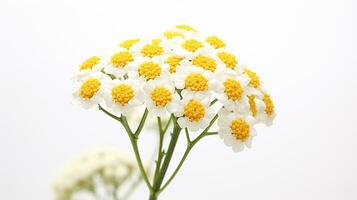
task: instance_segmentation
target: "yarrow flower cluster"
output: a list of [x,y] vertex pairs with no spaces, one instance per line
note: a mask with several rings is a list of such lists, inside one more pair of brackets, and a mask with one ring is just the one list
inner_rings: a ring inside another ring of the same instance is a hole
[[[133,38],[120,42],[110,53],[94,55],[79,65],[73,78],[75,85],[73,96],[76,101],[85,108],[96,108],[122,124],[129,137],[141,175],[150,192],[149,200],[157,200],[159,195],[172,181],[180,169],[192,148],[204,137],[212,135],[219,135],[227,146],[231,147],[236,152],[241,151],[246,147],[251,147],[252,141],[256,134],[255,125],[260,123],[270,126],[276,114],[274,104],[269,94],[265,89],[259,75],[241,63],[227,43],[217,36],[213,35],[204,36],[195,29],[187,25],[178,25],[171,28],[154,38],[149,39],[139,38]],[[152,178],[144,167],[139,151],[138,144],[139,137],[145,125],[145,129],[152,128],[152,116],[156,116],[159,140],[155,169]],[[184,132],[186,136],[187,146],[180,161],[169,178],[165,179],[179,136]],[[170,143],[165,147],[165,142],[166,131],[172,127]],[[138,124],[135,131],[127,120],[136,120]],[[137,119],[138,113],[143,113],[141,119]]]
[[[125,153],[110,147],[101,147],[83,153],[68,161],[56,175],[54,179],[53,184],[54,200],[70,200],[78,192],[86,191],[92,193],[96,193],[98,189],[97,180],[101,181],[105,187],[110,186],[114,192],[125,182],[132,181],[131,179],[138,173],[135,162]],[[110,195],[115,193],[110,192]]]
[[111,53],[104,55],[94,55],[83,62],[76,71],[74,80],[76,85],[73,97],[85,108],[98,108],[98,104],[117,116],[130,116],[136,108],[143,106],[152,114],[161,117],[175,116],[180,127],[192,132],[204,130],[217,115],[218,133],[226,145],[231,146],[234,151],[240,151],[251,146],[252,139],[256,134],[254,126],[259,123],[271,125],[275,115],[274,104],[268,92],[264,89],[260,77],[252,70],[241,64],[231,48],[219,37],[212,35],[204,36],[190,26],[184,25],[177,25],[153,39],[134,38],[122,41]]

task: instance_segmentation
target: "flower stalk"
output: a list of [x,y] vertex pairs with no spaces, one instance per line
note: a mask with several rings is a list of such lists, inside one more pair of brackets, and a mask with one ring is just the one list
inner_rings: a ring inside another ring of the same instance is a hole
[[[211,121],[208,127],[196,138],[192,142],[189,138],[189,133],[187,127],[185,130],[186,135],[187,143],[186,149],[179,163],[176,167],[173,173],[163,185],[163,183],[177,144],[178,139],[182,129],[177,122],[177,117],[172,115],[166,125],[163,128],[161,118],[159,116],[157,120],[158,121],[159,137],[159,144],[157,156],[156,165],[154,176],[152,185],[150,182],[141,157],[140,154],[137,141],[140,134],[144,126],[148,113],[147,108],[145,111],[135,132],[132,131],[129,125],[125,116],[119,117],[111,113],[99,105],[99,109],[112,118],[120,122],[126,131],[132,146],[141,175],[148,188],[150,193],[149,200],[157,200],[160,193],[165,190],[179,172],[187,157],[192,149],[200,140],[206,136],[212,135],[216,135],[216,132],[207,132],[217,119],[218,115],[216,115]],[[173,123],[173,129],[171,135],[171,137],[166,154],[163,150],[163,142],[165,134],[167,130],[171,123]]]

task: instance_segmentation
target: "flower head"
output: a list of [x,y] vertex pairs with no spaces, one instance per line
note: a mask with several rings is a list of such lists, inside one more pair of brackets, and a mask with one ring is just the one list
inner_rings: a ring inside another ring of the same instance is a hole
[[[145,112],[149,111],[149,116],[156,116],[163,119],[172,119],[180,128],[195,132],[200,131],[208,131],[211,127],[216,127],[222,139],[236,151],[242,150],[245,146],[250,147],[252,139],[255,135],[254,126],[259,122],[270,126],[276,114],[274,104],[270,94],[263,88],[263,83],[257,73],[240,64],[238,57],[222,38],[214,35],[203,36],[193,27],[181,24],[173,27],[152,39],[140,39],[134,38],[121,41],[116,49],[107,55],[90,57],[82,63],[77,71],[75,98],[85,107],[92,107],[100,105],[105,99],[107,109],[120,117],[124,116],[130,118],[140,108],[145,108]],[[218,123],[212,126],[217,118]]]

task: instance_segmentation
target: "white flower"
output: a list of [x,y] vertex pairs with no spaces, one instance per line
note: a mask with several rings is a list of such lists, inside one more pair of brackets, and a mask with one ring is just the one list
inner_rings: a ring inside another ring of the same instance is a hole
[[101,70],[103,66],[103,62],[104,56],[102,55],[95,55],[97,56],[93,56],[87,59],[82,63],[81,64],[78,68],[79,71],[87,71],[85,70],[94,71],[99,71]]
[[248,112],[249,106],[248,99],[246,91],[248,86],[248,79],[242,76],[240,76],[227,69],[218,70],[215,74],[216,82],[217,86],[216,87],[217,99],[223,104],[225,108],[231,111],[235,110],[241,113],[245,113]]
[[270,96],[267,92],[263,90],[261,95],[250,95],[249,98],[249,105],[250,111],[253,117],[255,117],[256,123],[262,123],[268,126],[272,125],[272,123],[276,115],[275,110],[274,104]]
[[215,50],[209,45],[198,38],[187,38],[181,42],[180,47],[184,53],[182,56],[184,56],[188,59],[186,60],[191,60],[195,58],[196,56],[201,55],[202,55],[213,58],[216,60],[217,60],[217,58],[215,54]]
[[188,25],[183,24],[179,24],[174,27],[168,30],[176,32],[178,32],[184,35],[185,38],[195,37],[199,35],[198,34],[197,30],[196,30],[192,27]]
[[117,48],[113,50],[112,50],[110,54],[104,60],[105,63],[104,72],[115,76],[116,78],[121,79],[127,74],[127,69],[126,69],[129,64],[134,61],[134,55],[126,49],[124,48]]
[[98,104],[102,102],[105,95],[104,89],[109,80],[109,78],[104,74],[100,72],[96,72],[90,73],[89,72],[84,74],[79,80],[75,82],[75,89],[73,93],[74,100],[78,103],[85,108],[91,108],[98,105]]
[[188,51],[184,54],[184,58],[182,62],[180,64],[183,66],[193,66],[205,69],[205,70],[213,72],[224,67],[219,60],[213,48],[209,46],[202,46],[202,47],[193,52]]
[[132,79],[120,80],[116,79],[109,82],[106,89],[106,99],[105,97],[107,107],[115,113],[115,114],[120,115],[120,114],[127,115],[136,107],[142,104],[143,102],[143,95],[142,90],[138,82],[137,82]]
[[222,48],[215,51],[215,52],[218,59],[219,65],[224,67],[223,68],[229,71],[231,70],[235,70],[237,72],[235,73],[241,74],[243,73],[243,69],[239,62],[238,58],[235,56],[232,50],[229,50],[225,48]]
[[215,114],[215,110],[211,107],[210,106],[210,98],[207,98],[203,95],[198,94],[192,95],[188,94],[187,96],[183,96],[183,98],[180,102],[180,104],[177,112],[173,114],[177,117],[179,117],[177,121],[181,128],[187,128],[191,131],[198,131],[198,130],[206,128]]
[[251,147],[253,137],[256,136],[256,132],[253,127],[254,123],[254,119],[250,116],[244,116],[236,112],[231,112],[223,108],[219,111],[218,124],[219,129],[218,132],[219,136],[223,139],[226,145],[232,147],[233,151],[238,152],[243,150],[245,146],[249,148]]
[[131,46],[130,51],[135,57],[145,57],[152,58],[156,57],[165,56],[167,52],[166,53],[166,49],[161,45],[162,40],[158,38],[156,39],[151,39],[153,40],[146,39],[142,39],[138,42]]
[[129,72],[128,73],[128,77],[132,79],[136,79],[138,81],[142,84],[149,81],[157,79],[161,77],[167,77],[169,72],[168,71],[169,65],[164,62],[166,58],[162,57],[156,57],[152,58],[144,57],[137,57],[134,62],[130,63],[128,67]]
[[101,55],[103,54],[98,54],[98,55],[87,58],[86,60],[81,63],[75,71],[75,73],[71,76],[72,81],[78,81],[82,79],[88,75],[89,74],[95,72],[99,72],[104,68],[105,64],[105,56]]
[[[259,77],[256,73],[249,69],[245,66],[241,66],[241,67],[237,69],[237,73],[241,72],[239,71],[243,71],[243,72],[242,76],[247,77],[248,77],[249,81],[248,85],[247,92],[249,95],[256,95],[261,96],[262,94],[261,90],[262,91],[263,90],[262,86],[262,82]],[[243,70],[240,70],[241,69]]]
[[151,111],[154,115],[161,117],[167,116],[169,114],[176,112],[178,108],[179,99],[180,99],[179,95],[175,92],[175,88],[173,83],[170,81],[161,79],[157,79],[152,81],[147,83],[148,84],[144,87],[145,99],[145,103],[147,107],[147,109]]
[[172,75],[172,78],[174,82],[177,89],[182,90],[182,94],[184,95],[189,94],[195,94],[206,95],[204,96],[209,97],[211,96],[211,92],[214,91],[216,85],[214,82],[213,75],[212,77],[212,72],[205,70],[201,68],[190,66],[181,66],[177,67],[176,73]]

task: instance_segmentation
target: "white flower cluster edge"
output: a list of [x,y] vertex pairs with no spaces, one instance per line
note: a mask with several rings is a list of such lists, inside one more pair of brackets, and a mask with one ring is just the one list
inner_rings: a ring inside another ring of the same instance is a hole
[[97,148],[84,152],[78,155],[65,163],[61,169],[55,174],[52,185],[53,195],[54,195],[53,199],[58,200],[69,200],[76,192],[85,191],[85,190],[95,192],[97,187],[95,181],[97,177],[106,184],[118,185],[122,181],[126,180],[137,173],[136,163],[131,158],[129,154],[112,147],[97,147]]

